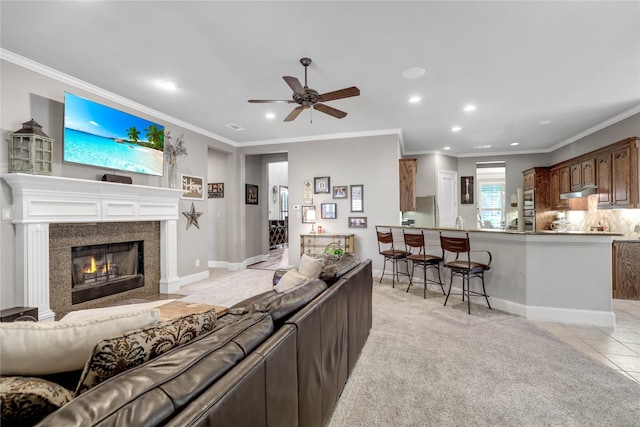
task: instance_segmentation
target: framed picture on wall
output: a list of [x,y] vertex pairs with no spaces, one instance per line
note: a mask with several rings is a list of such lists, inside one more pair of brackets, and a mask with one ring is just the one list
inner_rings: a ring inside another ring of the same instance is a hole
[[334,186],[333,189],[333,198],[336,199],[344,199],[348,198],[348,187],[346,186]]
[[245,202],[246,204],[250,204],[257,205],[258,203],[258,189],[259,189],[257,185],[247,184],[245,184],[245,188],[246,198]]
[[367,217],[349,217],[348,220],[348,227],[351,228],[367,228]]
[[330,177],[315,177],[314,180],[314,194],[330,193]]
[[224,198],[224,183],[208,183],[208,198]]
[[363,185],[350,185],[351,201],[351,212],[364,212],[363,197]]
[[183,190],[182,199],[197,199],[204,200],[204,179],[201,177],[181,174],[181,189]]
[[461,178],[461,204],[474,204],[474,176],[465,176]]
[[337,217],[337,204],[335,203],[322,203],[321,206],[321,218],[324,219],[336,219]]

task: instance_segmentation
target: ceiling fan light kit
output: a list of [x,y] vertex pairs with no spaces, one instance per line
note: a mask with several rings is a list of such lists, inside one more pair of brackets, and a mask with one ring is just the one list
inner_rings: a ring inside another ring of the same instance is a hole
[[304,83],[304,87],[301,83],[298,78],[290,76],[282,76],[289,87],[293,90],[292,99],[288,100],[249,100],[250,103],[280,103],[299,104],[285,117],[284,122],[294,121],[303,110],[311,108],[339,119],[345,118],[347,113],[322,103],[324,102],[331,101],[360,95],[360,90],[354,86],[322,94],[307,86],[307,68],[312,62],[311,58],[305,58],[299,59],[305,70]]

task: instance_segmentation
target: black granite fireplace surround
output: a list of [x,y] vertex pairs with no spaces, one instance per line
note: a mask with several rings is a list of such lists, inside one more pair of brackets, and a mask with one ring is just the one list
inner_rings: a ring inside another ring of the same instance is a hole
[[[112,222],[57,224],[51,224],[49,228],[49,279],[50,305],[58,320],[70,311],[112,305],[124,300],[148,298],[159,293],[160,268],[160,223],[156,221]],[[91,253],[96,249],[103,253]]]
[[144,241],[135,241],[71,247],[72,269],[71,281],[72,287],[72,304],[75,304],[137,288],[144,286]]

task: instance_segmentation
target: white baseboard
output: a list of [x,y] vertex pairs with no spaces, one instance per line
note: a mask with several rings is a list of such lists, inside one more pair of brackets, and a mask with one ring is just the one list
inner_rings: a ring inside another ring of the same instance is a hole
[[180,278],[179,288],[180,287],[185,286],[189,284],[208,279],[209,277],[209,273],[208,271],[209,270],[197,273],[188,276],[184,276]]
[[605,311],[585,310],[562,308],[526,306],[526,318],[532,320],[550,321],[555,322],[583,325],[588,325],[615,328],[616,320],[615,313]]
[[250,265],[260,262],[267,261],[269,260],[269,255],[267,254],[265,255],[258,255],[247,259],[242,262],[238,263],[234,263],[223,261],[208,261],[208,268],[225,268],[229,271],[235,271],[243,269]]
[[[588,325],[604,327],[615,327],[615,313],[606,311],[584,310],[565,308],[544,307],[536,306],[528,306],[524,304],[489,296],[489,301],[492,308],[520,316],[524,317],[530,320],[536,320],[583,325]],[[379,281],[383,270],[374,270],[373,274],[376,283]],[[451,292],[460,294],[461,288],[454,285]],[[486,304],[482,298],[474,297],[473,302],[477,302],[481,304]],[[406,282],[396,280],[396,284],[406,284]],[[448,285],[444,287],[448,291]]]

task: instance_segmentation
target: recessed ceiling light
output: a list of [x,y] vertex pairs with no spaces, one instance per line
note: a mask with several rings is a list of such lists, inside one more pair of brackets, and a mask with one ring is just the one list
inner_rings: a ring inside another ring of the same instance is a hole
[[275,114],[270,112],[271,113],[266,113],[265,117],[268,119],[274,119],[276,117]]
[[514,146],[516,146],[520,144],[517,142],[513,142],[509,145]]
[[450,129],[454,132],[458,132],[463,129],[459,126],[455,126]]
[[447,146],[442,148],[445,150],[449,150],[452,148],[448,146]]
[[410,103],[416,103],[420,102],[422,98],[419,96],[412,96],[409,100]]
[[406,69],[402,72],[402,76],[406,79],[416,79],[421,77],[426,73],[425,69],[424,69],[420,67],[414,67]]
[[541,125],[545,125],[551,123],[551,120],[544,120],[546,121],[541,121],[540,123]]
[[470,105],[467,105],[462,109],[466,112],[470,112],[476,110],[477,107],[474,105],[468,104]]
[[159,83],[159,85],[165,89],[170,90],[174,90],[178,87],[177,86],[174,82],[161,80]]
[[476,149],[487,149],[491,147],[491,145],[487,144],[485,145],[479,145],[473,147]]

